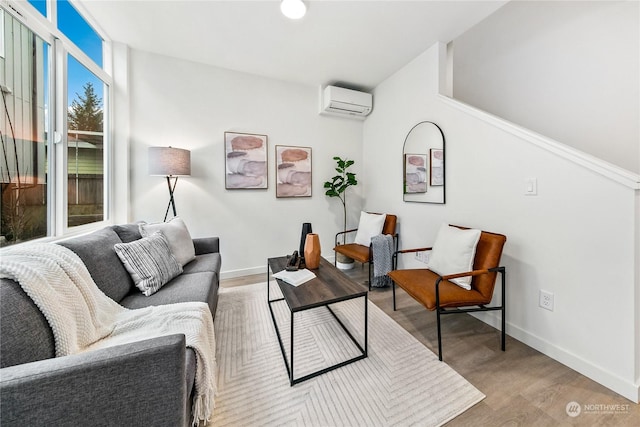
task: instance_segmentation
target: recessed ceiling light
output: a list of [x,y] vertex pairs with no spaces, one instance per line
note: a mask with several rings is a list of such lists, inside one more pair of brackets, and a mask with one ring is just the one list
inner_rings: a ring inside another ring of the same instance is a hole
[[283,14],[287,17],[291,19],[300,19],[305,15],[306,11],[306,6],[302,0],[282,0],[280,8]]

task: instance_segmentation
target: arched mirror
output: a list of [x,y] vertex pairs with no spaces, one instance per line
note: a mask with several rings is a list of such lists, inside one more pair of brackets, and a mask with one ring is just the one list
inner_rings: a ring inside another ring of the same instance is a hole
[[403,147],[403,201],[412,202],[445,204],[445,140],[441,128],[431,121],[422,121],[411,128],[406,136]]

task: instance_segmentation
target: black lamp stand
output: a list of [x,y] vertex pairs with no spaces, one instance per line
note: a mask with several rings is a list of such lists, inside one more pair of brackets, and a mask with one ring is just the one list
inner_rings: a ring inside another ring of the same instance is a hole
[[[177,216],[174,198],[174,191],[177,184],[178,178],[177,176],[174,177],[170,176],[166,176],[168,188],[170,196],[169,204],[168,205],[165,213],[164,222],[166,222],[170,207],[171,209],[172,207],[174,217]],[[172,186],[171,181],[173,177],[174,181]]]

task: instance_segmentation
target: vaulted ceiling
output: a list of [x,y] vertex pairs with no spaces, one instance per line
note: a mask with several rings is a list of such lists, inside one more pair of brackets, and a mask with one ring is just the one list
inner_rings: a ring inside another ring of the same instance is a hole
[[255,1],[182,1],[82,0],[81,5],[112,40],[127,44],[132,48],[282,80],[314,85],[339,83],[370,90],[436,42],[449,42],[502,6],[507,1],[307,1],[307,15],[296,22],[281,15],[278,1],[271,0]]

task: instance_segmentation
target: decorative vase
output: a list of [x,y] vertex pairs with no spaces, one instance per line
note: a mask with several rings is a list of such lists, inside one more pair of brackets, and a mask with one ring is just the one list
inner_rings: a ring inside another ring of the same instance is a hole
[[320,258],[321,250],[319,238],[319,235],[314,233],[307,233],[304,250],[305,265],[307,269],[317,269],[320,264]]
[[304,223],[303,222],[300,242],[299,253],[300,256],[304,257],[304,249],[306,241],[306,238],[307,234],[312,233],[312,227],[311,223]]

